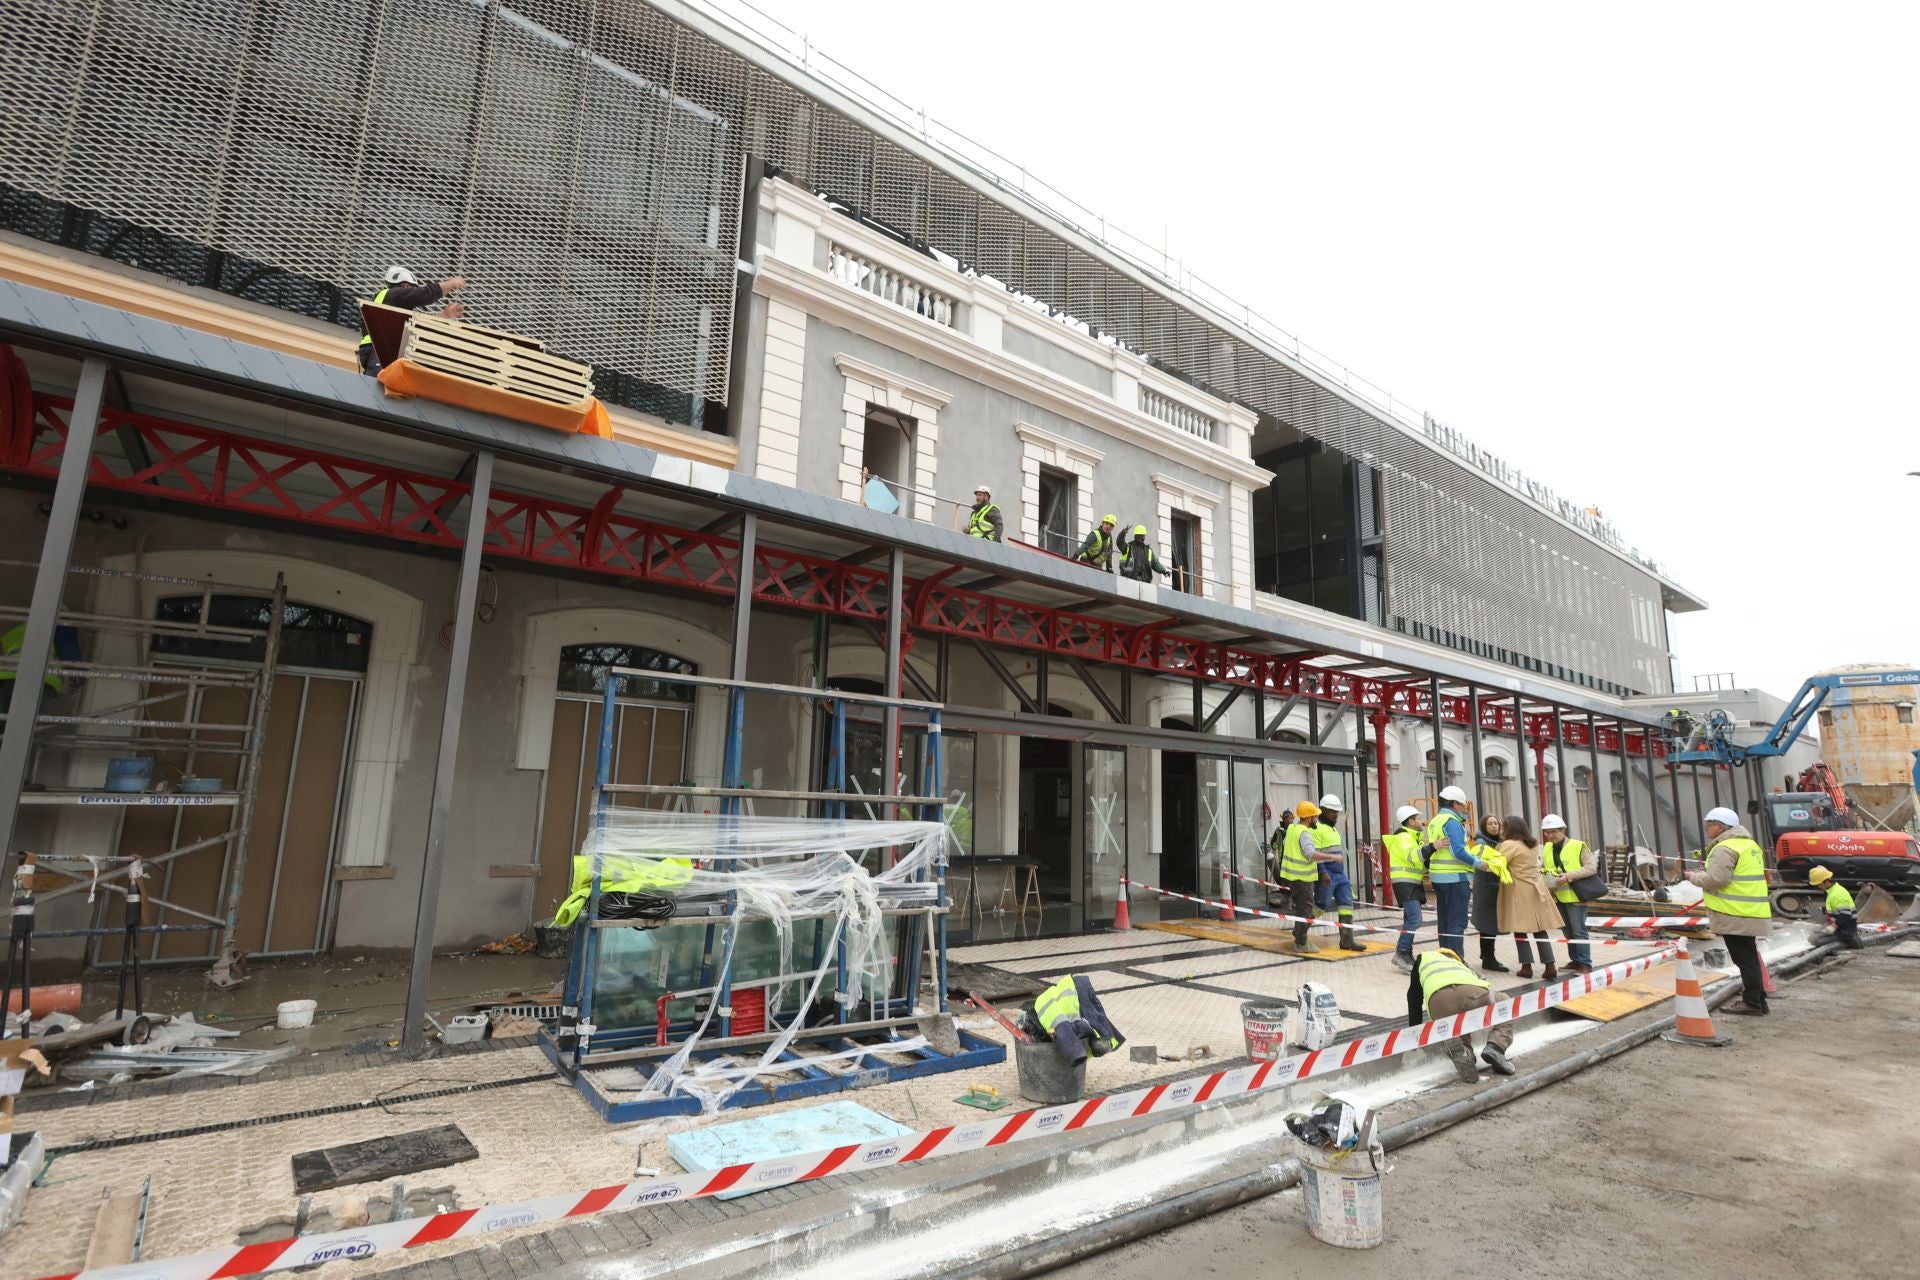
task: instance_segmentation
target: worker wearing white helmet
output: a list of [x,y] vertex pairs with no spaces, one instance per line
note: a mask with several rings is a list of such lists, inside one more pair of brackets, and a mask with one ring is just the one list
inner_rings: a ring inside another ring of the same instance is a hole
[[975,485],[974,504],[969,515],[966,531],[968,536],[998,542],[1004,541],[1004,519],[997,505],[993,502],[991,488],[986,482]]
[[1413,944],[1415,933],[1422,925],[1422,909],[1425,899],[1425,863],[1420,851],[1422,833],[1419,809],[1411,805],[1402,805],[1394,814],[1396,829],[1384,836],[1382,842],[1389,854],[1389,876],[1395,900],[1403,912],[1403,920],[1393,959],[1395,966],[1406,971],[1414,969]]
[[[464,277],[456,275],[436,282],[421,282],[415,274],[405,266],[393,265],[385,271],[383,287],[376,292],[372,300],[373,304],[412,310],[420,310],[438,301],[444,296],[465,287],[467,283]],[[358,360],[363,373],[377,377],[382,367],[382,362],[363,321],[361,337],[356,350]],[[457,319],[464,313],[461,304],[451,302],[441,314],[450,319]]]
[[1687,874],[1686,879],[1701,888],[1711,927],[1727,944],[1727,951],[1739,969],[1743,985],[1742,1002],[1723,1006],[1721,1012],[1742,1015],[1766,1015],[1769,1010],[1757,941],[1771,932],[1771,912],[1764,853],[1732,810],[1718,806],[1705,813],[1703,822],[1709,845],[1704,869]]
[[1315,896],[1316,905],[1320,911],[1335,910],[1339,924],[1339,948],[1348,951],[1365,951],[1364,947],[1357,942],[1353,930],[1354,896],[1346,865],[1346,852],[1336,826],[1343,807],[1338,795],[1326,794],[1319,800],[1320,820],[1311,834],[1315,848],[1314,861],[1319,864],[1319,878]]
[[1471,896],[1470,874],[1484,866],[1473,845],[1466,825],[1467,795],[1458,785],[1449,785],[1439,793],[1441,808],[1429,823],[1421,853],[1426,859],[1429,879],[1433,886],[1439,926],[1439,946],[1461,955]]
[[1563,937],[1567,940],[1571,970],[1580,973],[1591,972],[1592,966],[1586,921],[1587,907],[1574,883],[1598,875],[1598,869],[1594,854],[1582,841],[1569,838],[1565,821],[1556,814],[1548,814],[1541,823],[1541,862],[1546,884],[1553,894],[1563,926]]

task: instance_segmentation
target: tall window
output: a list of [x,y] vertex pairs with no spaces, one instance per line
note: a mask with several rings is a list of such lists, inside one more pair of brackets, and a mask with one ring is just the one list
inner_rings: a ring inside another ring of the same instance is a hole
[[1380,553],[1381,524],[1378,473],[1312,441],[1302,441],[1261,453],[1254,460],[1276,474],[1268,487],[1254,491],[1252,506],[1255,588],[1333,612],[1379,620],[1383,587]]
[[1172,572],[1171,585],[1177,590],[1200,595],[1200,578],[1204,572],[1199,553],[1198,518],[1176,511],[1171,517],[1169,559]]
[[1486,812],[1503,817],[1513,811],[1512,779],[1506,761],[1498,756],[1486,759],[1483,768],[1484,801]]
[[1038,477],[1038,517],[1040,546],[1045,550],[1067,556],[1074,555],[1078,549],[1073,523],[1076,506],[1076,482],[1073,476],[1042,467]]
[[909,493],[912,483],[912,443],[914,420],[870,405],[866,413],[862,456],[864,500],[868,506],[887,511],[912,510]]
[[1571,834],[1584,841],[1590,841],[1596,828],[1595,813],[1594,774],[1588,766],[1577,766],[1574,771],[1575,815],[1574,820],[1577,825]]
[[1460,778],[1454,753],[1450,751],[1444,752],[1445,778],[1441,778],[1436,774],[1434,752],[1430,749],[1424,754],[1424,770],[1423,775],[1429,796],[1437,796],[1438,792],[1448,786],[1458,785]]

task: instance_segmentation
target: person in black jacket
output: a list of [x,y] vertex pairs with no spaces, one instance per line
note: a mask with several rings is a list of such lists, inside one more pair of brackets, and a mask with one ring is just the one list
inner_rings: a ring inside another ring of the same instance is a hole
[[1140,581],[1151,581],[1154,574],[1170,576],[1171,571],[1162,564],[1147,540],[1147,529],[1145,525],[1135,525],[1132,531],[1132,539],[1122,553],[1121,572],[1123,576]]
[[[407,267],[396,265],[389,268],[385,274],[383,286],[372,299],[372,303],[410,310],[420,310],[437,302],[443,297],[466,286],[466,278],[456,275],[437,282],[422,282]],[[357,356],[362,372],[371,377],[377,377],[383,366],[370,334],[362,323],[362,334],[357,349]],[[465,311],[460,303],[451,303],[440,313],[449,319],[458,319]]]

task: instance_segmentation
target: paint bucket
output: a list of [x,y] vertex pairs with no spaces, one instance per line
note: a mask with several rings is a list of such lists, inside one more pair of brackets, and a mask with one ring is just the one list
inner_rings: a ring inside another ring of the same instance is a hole
[[1027,1100],[1041,1105],[1058,1104],[1079,1101],[1085,1093],[1086,1058],[1071,1066],[1067,1065],[1052,1041],[1015,1041],[1019,1093]]
[[313,999],[300,999],[280,1003],[277,1007],[277,1026],[281,1029],[299,1029],[311,1026],[317,1006],[317,1001]]
[[1302,1166],[1302,1187],[1307,1229],[1314,1238],[1337,1247],[1355,1249],[1374,1248],[1384,1241],[1384,1223],[1380,1173],[1365,1146],[1343,1153],[1297,1141],[1297,1154]]
[[108,760],[104,789],[111,792],[137,793],[147,791],[151,781],[154,765],[151,759],[136,757],[115,757]]
[[1248,1058],[1256,1062],[1276,1061],[1283,1056],[1289,1015],[1288,1005],[1267,1001],[1243,1001],[1240,1007],[1243,1023],[1243,1031]]

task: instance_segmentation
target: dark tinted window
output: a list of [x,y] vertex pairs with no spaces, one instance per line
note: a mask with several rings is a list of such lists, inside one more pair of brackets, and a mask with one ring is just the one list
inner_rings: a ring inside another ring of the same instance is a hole
[[[607,643],[567,645],[562,650],[557,688],[563,692],[604,695],[610,667],[623,667],[690,675],[698,675],[697,665],[677,656],[638,645]],[[615,696],[662,701],[692,702],[695,686],[677,682],[655,680],[633,676],[622,676]]]
[[[351,616],[289,600],[284,607],[279,665],[354,672],[367,670],[372,625]],[[265,655],[265,634],[271,619],[271,597],[216,593],[211,598],[211,617],[204,620],[210,625],[259,631],[260,638],[246,645],[222,638],[156,634],[152,641],[152,652],[157,655],[263,662]],[[155,612],[158,621],[185,624],[202,623],[202,595],[163,598]]]

